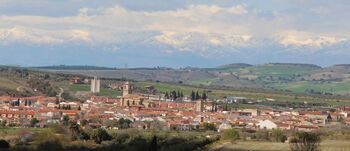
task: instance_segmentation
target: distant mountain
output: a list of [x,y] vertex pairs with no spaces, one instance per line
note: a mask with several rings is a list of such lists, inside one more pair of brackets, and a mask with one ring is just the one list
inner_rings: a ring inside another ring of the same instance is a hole
[[317,65],[311,64],[296,63],[269,63],[264,65],[268,65],[283,66],[296,66],[307,67],[312,68],[319,69],[323,68]]
[[231,63],[233,64],[228,64],[219,66],[216,68],[240,68],[253,66],[253,65],[242,63]]
[[83,66],[67,65],[60,65],[58,66],[47,66],[35,67],[31,67],[34,68],[39,69],[56,70],[114,70],[115,68],[106,67],[90,66]]

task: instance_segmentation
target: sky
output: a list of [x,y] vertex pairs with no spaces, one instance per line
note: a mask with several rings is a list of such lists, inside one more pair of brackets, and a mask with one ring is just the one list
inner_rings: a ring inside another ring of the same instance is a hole
[[0,0],[0,64],[28,66],[67,65],[89,65],[115,67],[153,67],[157,66],[168,67],[215,67],[223,64],[236,63],[263,64],[272,62],[289,63],[307,63],[328,66],[335,64],[350,64],[350,0],[220,0],[79,0]]

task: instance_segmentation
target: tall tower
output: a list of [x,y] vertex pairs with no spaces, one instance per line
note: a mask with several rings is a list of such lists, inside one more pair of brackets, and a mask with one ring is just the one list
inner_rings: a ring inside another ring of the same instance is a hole
[[91,80],[91,92],[94,93],[99,93],[100,91],[100,80],[96,77],[98,76],[94,76],[94,79]]
[[203,112],[203,101],[201,100],[199,100],[197,101],[196,102],[195,106],[196,112]]
[[127,95],[132,94],[132,87],[131,83],[127,81],[127,83],[126,81],[123,85],[123,97]]

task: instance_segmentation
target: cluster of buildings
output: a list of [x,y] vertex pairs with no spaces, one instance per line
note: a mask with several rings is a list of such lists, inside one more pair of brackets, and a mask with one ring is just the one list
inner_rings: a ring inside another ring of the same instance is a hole
[[[101,127],[118,128],[114,123],[123,118],[132,121],[131,127],[142,129],[183,130],[182,131],[198,130],[205,129],[204,123],[212,123],[218,131],[231,128],[243,129],[272,129],[295,130],[312,131],[324,127],[336,125],[346,125],[350,124],[350,117],[348,117],[350,111],[350,107],[337,107],[335,112],[310,111],[304,110],[296,111],[289,109],[281,109],[277,110],[269,109],[246,109],[226,111],[224,107],[207,100],[200,100],[192,102],[172,102],[161,100],[160,97],[150,96],[146,94],[134,93],[130,82],[123,83],[123,94],[118,98],[113,98],[94,96],[87,100],[82,102],[78,101],[74,102],[59,101],[56,97],[47,97],[41,96],[17,98],[6,96],[0,96],[0,122],[6,121],[6,124],[21,127],[26,127],[31,126],[31,119],[35,118],[39,121],[35,126],[40,127],[44,127],[49,124],[62,122],[64,116],[68,116],[71,121],[76,121],[79,125],[83,120],[87,121],[87,126],[96,127]],[[98,93],[100,82],[96,77],[91,83],[91,91]],[[237,101],[245,98],[235,98]]]

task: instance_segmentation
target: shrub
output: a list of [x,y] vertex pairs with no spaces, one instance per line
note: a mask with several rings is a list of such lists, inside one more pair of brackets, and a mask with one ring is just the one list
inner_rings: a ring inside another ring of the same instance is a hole
[[224,130],[222,136],[223,139],[226,140],[236,140],[240,138],[239,132],[234,129],[226,129],[228,130]]
[[285,142],[287,139],[286,135],[284,135],[282,130],[278,129],[276,129],[272,131],[272,137],[274,141],[279,142]]
[[290,141],[290,147],[291,151],[320,151],[320,141],[321,143],[320,135],[315,133],[305,132],[296,132],[293,137]]
[[204,123],[203,125],[205,130],[211,130],[215,131],[216,129],[215,124],[213,123]]
[[109,135],[105,129],[100,128],[96,130],[95,130],[93,134],[92,135],[92,139],[94,139],[94,141],[98,144],[99,144],[103,141],[110,140],[112,139],[110,135]]

